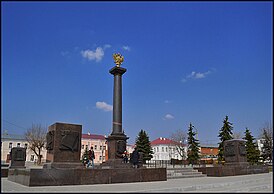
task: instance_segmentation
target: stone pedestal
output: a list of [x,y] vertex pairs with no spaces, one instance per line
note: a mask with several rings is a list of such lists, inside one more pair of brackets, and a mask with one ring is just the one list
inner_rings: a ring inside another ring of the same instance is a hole
[[48,127],[47,140],[47,156],[46,158],[47,164],[44,165],[44,168],[84,168],[80,161],[81,147],[82,126],[73,124],[63,123],[56,123]]
[[167,181],[167,173],[166,168],[150,168],[144,169],[140,168],[136,169],[91,169],[92,168],[84,169],[59,169],[13,169],[9,170],[8,180],[11,181],[28,186],[50,186],[73,185],[80,185],[101,184],[124,183],[140,182],[161,181]]
[[26,148],[16,147],[15,147],[11,149],[11,161],[10,168],[27,168],[25,167],[26,155]]
[[204,173],[208,176],[229,176],[242,175],[251,174],[264,173],[268,173],[268,167],[265,165],[250,165],[247,161],[246,151],[245,144],[246,140],[240,139],[234,139],[230,140],[224,141],[224,152],[225,164],[223,165],[219,165],[211,167],[197,168],[195,168]]

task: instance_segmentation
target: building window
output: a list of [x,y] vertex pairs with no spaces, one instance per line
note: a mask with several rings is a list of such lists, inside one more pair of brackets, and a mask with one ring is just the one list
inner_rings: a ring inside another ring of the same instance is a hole
[[86,145],[86,149],[88,149],[88,145]]
[[97,145],[94,145],[94,149],[97,150]]
[[99,160],[102,160],[102,156],[101,157],[100,155]]
[[157,152],[159,152],[159,147],[157,147]]
[[9,148],[12,148],[12,143],[9,143]]
[[168,152],[168,147],[166,147],[166,152]]
[[102,146],[100,146],[100,150],[102,150]]
[[106,146],[103,146],[103,149],[106,150]]
[[84,149],[84,145],[82,145],[82,149]]
[[17,147],[20,147],[20,143],[17,143]]
[[26,142],[25,145],[26,150],[28,145]]
[[164,152],[164,147],[162,147],[162,152]]
[[34,161],[34,155],[31,155],[30,161]]

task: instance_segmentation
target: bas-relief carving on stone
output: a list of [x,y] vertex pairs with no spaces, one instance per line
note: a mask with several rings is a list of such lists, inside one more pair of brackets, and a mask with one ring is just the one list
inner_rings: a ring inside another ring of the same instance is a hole
[[224,148],[224,153],[226,157],[229,156],[235,156],[236,155],[234,145],[230,144],[227,144]]
[[122,157],[122,155],[126,149],[126,142],[123,140],[118,140],[117,143],[117,151],[116,155],[119,157]]
[[78,151],[79,143],[79,132],[68,130],[61,130],[61,136],[62,136],[61,140],[61,144],[59,148],[61,150],[69,150],[73,152],[76,151]]
[[241,156],[245,156],[246,154],[246,149],[244,144],[243,143],[239,143],[238,149],[239,147],[239,153]]
[[12,156],[14,161],[25,161],[26,157],[26,153],[25,150],[19,149],[18,149],[14,151],[13,156]]
[[54,142],[54,131],[49,131],[46,136],[47,145],[46,148],[48,150],[53,150]]

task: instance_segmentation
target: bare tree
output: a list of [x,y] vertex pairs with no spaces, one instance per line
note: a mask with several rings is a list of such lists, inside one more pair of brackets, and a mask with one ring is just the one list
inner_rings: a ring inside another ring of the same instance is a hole
[[267,136],[271,138],[272,140],[273,138],[273,124],[269,122],[266,122],[264,123],[262,128],[260,128],[259,137],[259,138],[263,138],[264,136],[265,131],[267,135]]
[[41,151],[43,147],[44,149],[46,142],[46,137],[47,129],[43,127],[39,124],[32,124],[32,127],[26,130],[25,137],[29,145],[29,149],[33,151],[38,158],[37,165],[41,164],[41,157],[42,159]]
[[242,132],[235,132],[232,134],[233,138],[234,139],[242,139],[243,137]]
[[272,162],[273,158],[273,125],[268,122],[265,122],[264,126],[260,129],[260,137],[263,141],[262,154],[263,160],[268,162]]
[[174,142],[172,143],[171,143],[170,147],[175,147],[176,151],[182,158],[183,159],[187,158],[186,157],[185,151],[185,147],[184,145],[187,139],[187,134],[183,130],[179,129],[177,131],[171,134],[170,139]]

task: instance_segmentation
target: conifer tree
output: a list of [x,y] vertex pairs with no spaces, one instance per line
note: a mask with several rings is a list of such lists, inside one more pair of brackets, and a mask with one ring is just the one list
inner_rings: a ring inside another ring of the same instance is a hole
[[81,158],[82,163],[84,163],[85,164],[88,160],[88,151],[87,147],[86,147],[84,152],[82,156],[82,160]]
[[219,143],[218,154],[218,161],[224,161],[224,141],[228,140],[233,139],[233,138],[232,134],[233,136],[232,129],[233,131],[233,126],[232,126],[233,124],[228,121],[228,116],[226,116],[223,122],[223,127],[220,129],[219,134],[220,140],[221,142]]
[[252,142],[256,139],[251,135],[251,133],[248,128],[246,128],[245,135],[245,136],[246,137],[242,138],[246,140],[246,147],[247,161],[252,164],[258,164],[258,162],[260,155],[260,151],[259,151],[257,146],[256,146],[255,142]]
[[190,122],[190,125],[188,131],[188,144],[187,161],[190,163],[188,164],[192,164],[192,165],[197,163],[200,158],[199,153],[199,141],[196,139],[195,138],[196,133],[193,131],[193,127],[194,127]]
[[151,160],[153,152],[152,149],[149,139],[149,137],[145,131],[143,130],[141,130],[138,135],[135,142],[138,152],[142,152],[143,154],[143,163],[146,163],[146,160]]

